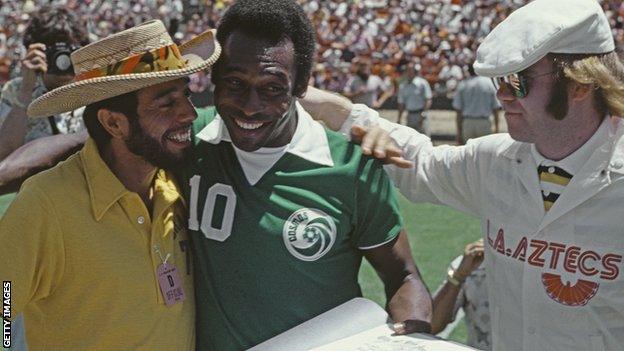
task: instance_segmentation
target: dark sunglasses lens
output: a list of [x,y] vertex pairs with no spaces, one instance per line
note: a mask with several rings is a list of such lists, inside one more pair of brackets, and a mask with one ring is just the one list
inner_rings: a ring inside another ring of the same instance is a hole
[[514,96],[520,98],[524,98],[527,94],[527,89],[525,79],[521,76],[517,74],[514,74],[506,76],[493,79],[492,80],[497,91],[502,86],[509,90]]
[[506,77],[507,80],[509,85],[511,86],[514,96],[521,98],[525,97],[527,94],[527,90],[524,77],[521,76],[517,74],[513,74]]

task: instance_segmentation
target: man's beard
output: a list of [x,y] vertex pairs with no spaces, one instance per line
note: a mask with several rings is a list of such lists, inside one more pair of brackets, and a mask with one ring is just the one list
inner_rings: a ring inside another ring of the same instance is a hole
[[171,170],[185,163],[190,158],[190,147],[184,150],[182,155],[175,155],[167,151],[160,142],[159,140],[148,135],[142,128],[139,123],[137,118],[129,118],[130,130],[130,136],[125,142],[129,150],[134,154],[142,157],[151,164],[156,167],[164,169]]

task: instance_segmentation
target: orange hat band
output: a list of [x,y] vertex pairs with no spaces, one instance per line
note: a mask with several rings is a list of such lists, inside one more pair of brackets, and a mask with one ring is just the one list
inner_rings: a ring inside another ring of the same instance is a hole
[[107,76],[154,72],[183,69],[187,66],[187,61],[183,59],[176,44],[172,44],[167,46],[152,50],[139,54],[131,56],[115,63],[104,67],[95,69],[76,75],[73,82],[76,82],[88,79]]

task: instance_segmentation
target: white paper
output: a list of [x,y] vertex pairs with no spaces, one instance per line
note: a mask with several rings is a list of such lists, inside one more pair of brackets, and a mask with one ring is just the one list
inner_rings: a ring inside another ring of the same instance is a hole
[[297,351],[309,350],[329,343],[387,323],[388,316],[385,310],[372,301],[362,298],[355,298],[268,340],[254,347],[249,351]]
[[393,331],[389,325],[383,325],[340,340],[312,350],[315,351],[334,351],[338,350],[345,351],[349,350],[356,351],[458,351],[475,350],[472,348],[436,338],[430,335],[420,334],[400,335],[402,336],[392,335]]

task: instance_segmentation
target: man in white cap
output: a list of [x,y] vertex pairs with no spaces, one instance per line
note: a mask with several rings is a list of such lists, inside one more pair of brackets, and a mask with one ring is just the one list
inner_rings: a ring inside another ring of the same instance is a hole
[[[621,273],[624,254],[621,199],[624,195],[624,122],[624,67],[616,54],[610,26],[599,4],[592,0],[536,0],[514,12],[488,35],[478,50],[475,69],[478,74],[494,78],[499,85],[497,95],[505,112],[509,133],[477,138],[460,147],[443,146],[433,147],[429,139],[409,129],[369,115],[352,113],[342,129],[348,132],[351,125],[380,125],[415,165],[415,169],[386,168],[396,184],[410,200],[444,204],[481,218],[485,242],[485,261],[490,302],[493,350],[621,350],[624,343],[624,277]],[[383,157],[386,135],[378,127],[367,134],[362,147]],[[338,126],[345,119],[327,121],[330,126]],[[364,129],[357,128],[353,131],[360,136]]]
[[185,159],[191,144],[191,123],[198,116],[188,98],[188,75],[209,68],[221,53],[213,31],[207,31],[178,47],[170,38],[162,21],[151,21],[103,39],[71,53],[76,75],[74,82],[53,90],[34,101],[27,110],[30,117],[43,117],[85,105],[84,120],[91,137],[82,150],[57,167],[32,177],[26,182],[0,222],[0,278],[3,282],[4,297],[11,300],[9,321],[23,311],[25,318],[28,344],[31,349],[99,350],[104,349],[190,350],[195,348],[194,298],[186,224],[186,210],[178,187],[169,171]]

